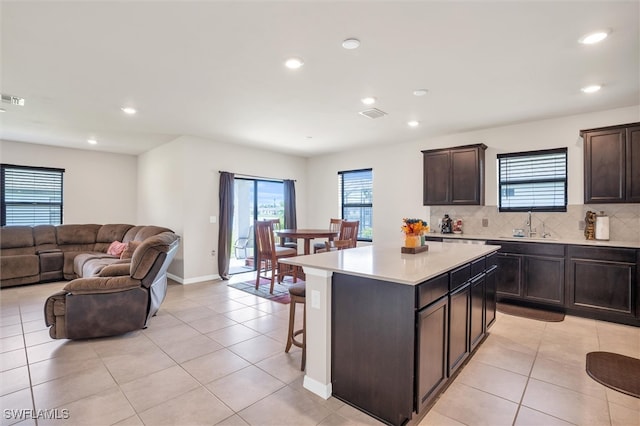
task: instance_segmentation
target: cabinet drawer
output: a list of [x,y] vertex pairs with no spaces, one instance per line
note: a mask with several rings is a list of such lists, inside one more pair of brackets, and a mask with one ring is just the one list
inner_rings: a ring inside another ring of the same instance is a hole
[[446,273],[423,283],[418,286],[417,297],[417,308],[420,309],[439,299],[447,294],[449,289],[449,275]]
[[598,260],[619,262],[634,263],[636,262],[636,250],[623,248],[601,247],[575,246],[569,246],[569,258],[578,258]]
[[497,251],[493,253],[486,256],[486,260],[485,267],[487,271],[491,269],[496,266],[498,261],[497,258]]
[[471,262],[471,270],[470,275],[471,277],[475,277],[481,274],[485,271],[486,267],[486,259],[487,258],[483,257],[482,258],[475,260]]
[[493,241],[486,244],[495,244],[501,246],[500,253],[507,253],[531,255],[554,256],[562,257],[565,256],[565,245],[561,244],[531,242],[519,243],[499,241]]
[[467,264],[454,270],[450,272],[450,290],[454,290],[469,280],[471,276],[471,269],[470,264]]

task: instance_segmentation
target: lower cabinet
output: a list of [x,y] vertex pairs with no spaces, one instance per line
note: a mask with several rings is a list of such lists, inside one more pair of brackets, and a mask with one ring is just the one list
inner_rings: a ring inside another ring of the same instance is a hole
[[521,298],[523,294],[522,287],[522,255],[498,252],[497,257],[497,261],[499,266],[499,270],[497,290],[499,296],[504,296],[517,298]]
[[448,365],[448,375],[453,374],[457,368],[461,365],[470,353],[469,337],[470,335],[470,301],[471,297],[470,288],[470,282],[452,292],[449,298],[450,307],[449,316],[449,342]]
[[486,328],[485,325],[485,286],[486,282],[484,273],[472,280],[470,284],[470,350],[472,352],[485,335]]
[[[496,273],[491,273],[488,266],[485,281],[485,292],[487,292],[487,304],[491,300],[490,293],[496,289],[498,299],[508,302],[520,303],[552,309],[559,309],[571,314],[632,325],[640,326],[640,250],[633,248],[528,242],[524,243],[490,241],[489,244],[497,244],[502,246],[496,257],[499,267]],[[491,309],[487,306],[485,321],[489,326],[495,317],[490,313]]]
[[636,318],[637,274],[637,259],[636,250],[619,248],[603,248],[572,246],[569,250],[569,265],[568,276],[570,284],[568,290],[568,308],[599,315],[604,319],[616,320],[616,318]]
[[494,242],[503,246],[497,255],[497,262],[500,266],[498,276],[497,292],[499,298],[561,306],[564,304],[565,288],[565,245],[542,243],[504,243]]
[[418,312],[417,324],[416,361],[416,410],[419,414],[437,394],[447,380],[448,375],[447,360],[447,353],[449,306],[448,295],[444,297]]
[[498,265],[488,266],[488,267],[485,277],[485,331],[494,323],[496,316],[496,306],[498,275]]
[[394,283],[370,278],[334,273],[332,278],[331,299],[331,355],[332,361],[331,378],[333,395],[387,424],[404,425],[417,414],[423,414],[455,373],[486,334],[486,328],[495,318],[495,291],[497,267],[494,254],[466,264],[453,270],[445,272],[416,286]]
[[523,295],[524,299],[546,303],[562,305],[564,300],[564,285],[565,263],[564,257],[523,256]]

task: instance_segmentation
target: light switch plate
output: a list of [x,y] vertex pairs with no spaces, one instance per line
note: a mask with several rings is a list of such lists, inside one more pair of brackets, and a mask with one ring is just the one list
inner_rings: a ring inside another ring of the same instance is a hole
[[211,216],[210,215],[209,220],[211,224],[215,224],[217,221],[217,217],[215,216]]
[[320,309],[320,292],[317,290],[312,290],[311,293],[311,307],[316,309]]

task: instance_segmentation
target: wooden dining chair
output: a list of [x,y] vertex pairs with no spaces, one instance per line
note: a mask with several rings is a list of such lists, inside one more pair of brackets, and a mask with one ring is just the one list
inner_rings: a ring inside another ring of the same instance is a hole
[[[282,229],[282,225],[281,224],[280,219],[269,219],[268,221],[272,223],[274,231],[278,231]],[[293,241],[286,241],[289,239],[285,239],[284,247],[292,248],[297,249],[297,243]]]
[[[333,231],[334,232],[339,233],[341,224],[342,223],[342,219],[335,218],[331,218],[330,221],[329,230]],[[317,253],[319,249],[320,250],[325,249],[325,244],[324,242],[320,242],[318,243],[314,243],[314,253]]]
[[325,247],[324,251],[330,251],[341,250],[355,247],[352,240],[334,240],[332,241],[326,241],[325,243]]
[[359,221],[342,221],[338,238],[338,240],[347,240],[351,241],[351,247],[356,247],[357,243],[358,230],[359,226]]
[[260,278],[270,279],[270,293],[273,294],[274,284],[277,276],[279,284],[285,275],[292,275],[294,283],[297,282],[296,268],[291,265],[281,264],[278,260],[287,257],[293,257],[297,256],[297,250],[293,248],[283,247],[275,244],[275,237],[273,229],[273,225],[271,221],[255,221],[256,245],[256,265],[257,269],[256,278],[256,284],[255,288],[259,289]]

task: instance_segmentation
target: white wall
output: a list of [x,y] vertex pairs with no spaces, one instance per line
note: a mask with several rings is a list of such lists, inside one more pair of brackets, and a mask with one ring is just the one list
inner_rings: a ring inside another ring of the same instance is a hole
[[[297,215],[299,227],[307,225],[306,158],[298,157],[187,136],[183,136],[170,143],[141,155],[138,163],[139,191],[152,207],[140,206],[139,220],[144,221],[161,214],[166,216],[169,226],[182,236],[182,271],[170,271],[186,284],[218,277],[217,258],[210,255],[212,249],[217,251],[218,237],[218,224],[209,223],[210,215],[219,218],[219,171],[226,171],[238,174],[281,179],[296,179]],[[157,184],[155,176],[163,170],[176,178],[174,184],[163,187]]]
[[64,209],[63,220],[64,224],[81,223],[124,223],[137,224],[137,160],[135,156],[56,147],[27,143],[0,141],[0,161],[4,163],[29,166],[60,168],[65,169],[63,200]]
[[568,147],[568,204],[583,204],[583,153],[579,130],[640,121],[640,106],[552,119],[450,135],[396,145],[374,147],[312,158],[308,162],[310,192],[308,208],[308,226],[321,226],[327,224],[328,218],[338,216],[337,171],[373,167],[373,227],[374,241],[401,241],[400,225],[402,217],[416,217],[429,219],[430,209],[422,205],[422,176],[423,170],[421,150],[481,143],[488,146],[486,153],[486,183],[485,204],[495,206],[497,201],[496,154],[501,153],[564,147]]

